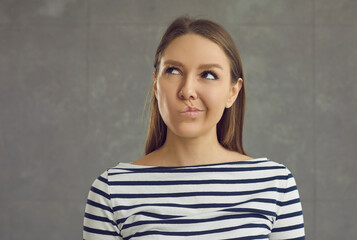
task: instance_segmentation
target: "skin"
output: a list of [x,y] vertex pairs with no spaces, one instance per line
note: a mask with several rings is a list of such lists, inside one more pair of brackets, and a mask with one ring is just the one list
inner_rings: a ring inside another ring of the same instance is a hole
[[[197,34],[185,34],[172,41],[167,47],[162,55],[157,76],[153,72],[154,78],[154,92],[157,99],[161,116],[167,126],[167,136],[164,145],[159,149],[145,156],[134,163],[139,165],[162,166],[187,166],[235,161],[252,159],[251,157],[226,149],[219,144],[216,133],[216,126],[222,116],[224,109],[231,107],[237,97],[242,86],[243,79],[239,78],[236,84],[231,83],[229,59],[219,45]],[[197,118],[190,118],[181,113],[186,106],[193,106],[203,111]],[[219,64],[222,69],[218,67],[198,68],[201,64]],[[170,59],[176,61],[169,64]],[[211,73],[206,71],[212,71],[218,79]],[[182,90],[183,96],[179,94]]]

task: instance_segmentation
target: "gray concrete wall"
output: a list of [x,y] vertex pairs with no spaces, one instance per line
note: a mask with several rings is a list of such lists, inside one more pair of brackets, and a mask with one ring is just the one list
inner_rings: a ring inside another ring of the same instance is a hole
[[8,240],[19,239],[81,239],[84,206],[90,185],[99,174],[121,161],[132,162],[143,154],[147,122],[143,113],[146,94],[152,78],[154,52],[165,28],[176,17],[185,13],[214,20],[226,27],[235,40],[240,51],[246,76],[247,103],[244,136],[244,146],[251,157],[266,157],[286,165],[294,174],[300,191],[308,240],[355,239],[355,220],[357,193],[356,162],[356,112],[357,0],[291,0],[191,1],[143,0],[119,1],[51,0],[22,1],[0,0],[0,203],[0,239]]

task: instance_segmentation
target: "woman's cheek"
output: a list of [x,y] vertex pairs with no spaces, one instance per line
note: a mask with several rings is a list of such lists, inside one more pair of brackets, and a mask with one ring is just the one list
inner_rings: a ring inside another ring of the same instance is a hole
[[219,98],[222,98],[221,94],[220,94],[216,91],[207,91],[205,95],[205,101],[207,105],[207,108],[215,108],[219,105],[222,100]]
[[159,92],[159,102],[161,114],[166,115],[161,117],[168,118],[170,118],[170,112],[174,111],[175,107],[175,99],[174,99],[176,95],[174,93],[173,89],[168,86],[160,86]]
[[226,102],[225,98],[226,96],[222,90],[222,92],[218,91],[213,91],[211,92],[205,96],[205,101],[208,112],[208,116],[209,118],[213,118],[216,120],[214,121],[219,121],[221,118],[225,108]]

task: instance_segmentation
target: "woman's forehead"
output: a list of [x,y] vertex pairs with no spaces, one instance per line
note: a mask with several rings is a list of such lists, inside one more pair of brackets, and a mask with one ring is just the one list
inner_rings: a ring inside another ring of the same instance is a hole
[[184,65],[196,65],[198,66],[204,64],[216,64],[221,66],[225,70],[229,69],[229,60],[222,48],[217,44],[210,40],[206,38],[196,34],[185,34],[185,35],[178,37],[171,42],[164,51],[161,58],[161,64],[165,64],[165,62],[175,61],[183,64]]

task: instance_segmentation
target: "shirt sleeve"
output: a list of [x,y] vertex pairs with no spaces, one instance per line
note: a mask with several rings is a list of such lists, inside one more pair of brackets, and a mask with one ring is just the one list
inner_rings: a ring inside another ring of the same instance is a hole
[[93,183],[90,189],[86,205],[85,210],[83,225],[83,240],[121,240],[120,233],[119,229],[115,221],[113,208],[112,207],[110,194],[109,190],[108,179],[108,171],[106,171],[98,177]]
[[305,240],[305,233],[303,216],[302,207],[300,200],[299,193],[296,184],[296,182],[291,172],[286,168],[287,174],[286,186],[283,190],[282,196],[280,200],[277,204],[278,205],[277,214],[275,221],[274,221],[272,230],[269,239],[274,240]]

